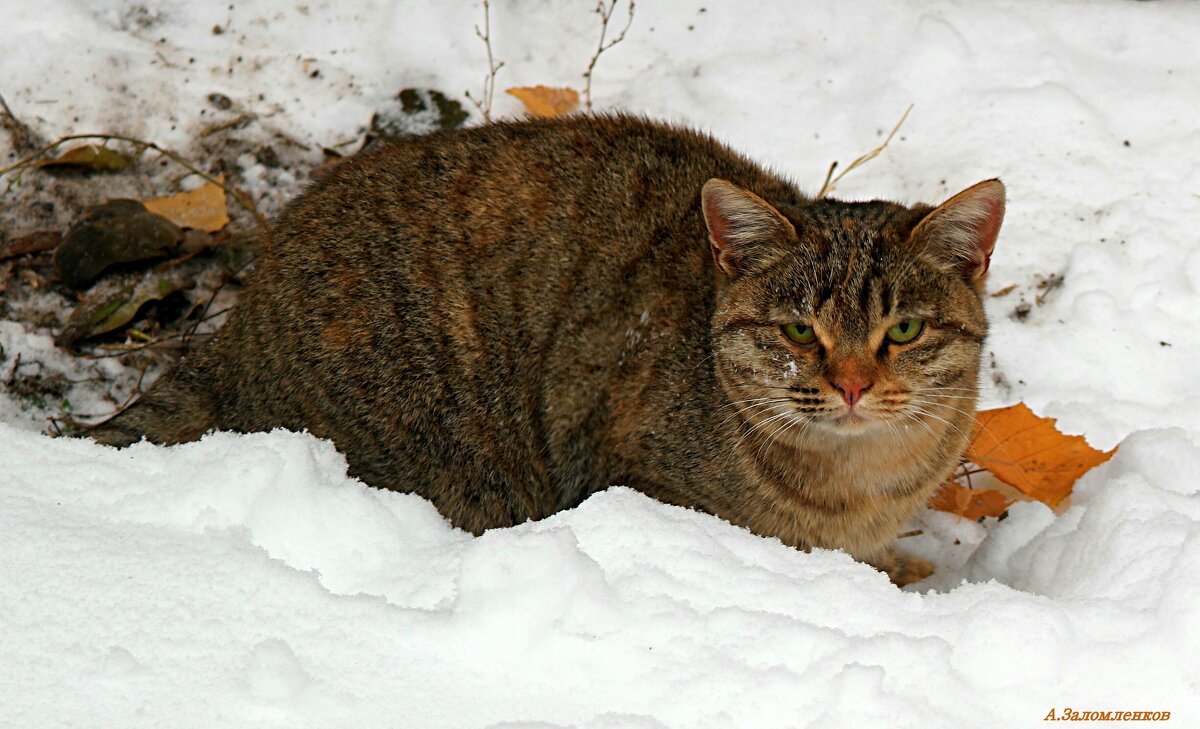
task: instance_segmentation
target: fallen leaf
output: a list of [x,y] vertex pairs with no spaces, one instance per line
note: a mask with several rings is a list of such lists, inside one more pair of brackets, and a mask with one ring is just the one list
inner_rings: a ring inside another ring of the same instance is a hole
[[75,289],[83,288],[110,266],[162,257],[174,250],[183,238],[183,232],[170,221],[161,216],[149,212],[141,202],[134,200],[111,200],[101,205],[90,208],[81,220],[72,225],[55,251],[55,269],[64,283]]
[[564,115],[576,109],[579,104],[579,94],[575,89],[568,87],[554,88],[541,85],[530,87],[520,87],[508,88],[505,92],[520,100],[524,105],[529,113],[537,117],[555,117]]
[[49,167],[77,167],[97,171],[119,171],[129,166],[133,161],[131,157],[106,147],[90,144],[70,148],[57,157],[38,161],[33,166],[42,168]]
[[[229,221],[225,192],[219,185],[209,182],[194,190],[144,201],[145,208],[153,213],[163,216],[182,228],[190,228],[212,233],[221,230]],[[216,178],[223,183],[223,177]]]
[[191,286],[193,281],[185,274],[175,272],[171,274],[158,276],[152,275],[143,279],[135,285],[122,288],[105,296],[86,299],[75,308],[67,324],[54,341],[61,347],[67,347],[79,340],[109,332],[130,322],[146,303],[163,299],[172,293]]
[[929,503],[930,508],[952,513],[974,520],[987,516],[998,517],[1014,502],[999,491],[990,489],[969,489],[951,480],[945,483]]
[[1010,407],[977,412],[976,430],[965,458],[986,469],[1001,481],[1032,497],[1053,507],[1069,494],[1075,481],[1085,472],[1109,459],[1117,449],[1105,452],[1092,448],[1082,436],[1067,436],[1056,429],[1054,419],[1036,416],[1023,402]]

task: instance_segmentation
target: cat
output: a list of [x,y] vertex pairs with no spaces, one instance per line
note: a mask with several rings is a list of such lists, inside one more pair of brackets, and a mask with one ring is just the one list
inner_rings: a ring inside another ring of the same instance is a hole
[[972,426],[986,320],[981,298],[988,265],[1004,213],[1005,191],[999,179],[980,182],[938,206],[810,199],[797,187],[699,132],[616,114],[500,123],[418,137],[345,161],[289,205],[272,230],[271,241],[228,323],[207,343],[186,354],[140,401],[91,433],[101,443],[124,446],[142,439],[165,444],[194,440],[211,430],[256,431],[287,428],[330,439],[348,460],[350,473],[376,487],[420,493],[454,524],[474,533],[550,516],[613,484],[624,484],[664,502],[702,510],[795,547],[841,549],[905,584],[930,574],[931,564],[893,552],[893,538],[958,464]]

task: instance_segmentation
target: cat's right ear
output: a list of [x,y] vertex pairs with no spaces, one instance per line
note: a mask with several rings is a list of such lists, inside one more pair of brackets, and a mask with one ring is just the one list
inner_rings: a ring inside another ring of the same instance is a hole
[[776,209],[760,197],[725,180],[713,178],[707,181],[702,189],[701,196],[703,216],[708,230],[713,255],[717,265],[724,273],[730,276],[759,269],[772,258],[779,245],[796,240],[796,232],[792,224]]

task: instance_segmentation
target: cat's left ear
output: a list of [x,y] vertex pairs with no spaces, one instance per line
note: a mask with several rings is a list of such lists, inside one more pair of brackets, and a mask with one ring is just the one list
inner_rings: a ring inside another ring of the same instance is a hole
[[991,179],[977,184],[955,195],[928,214],[913,231],[912,239],[923,243],[936,255],[947,263],[958,267],[977,287],[982,285],[1004,216],[1006,196],[1004,184],[999,179]]

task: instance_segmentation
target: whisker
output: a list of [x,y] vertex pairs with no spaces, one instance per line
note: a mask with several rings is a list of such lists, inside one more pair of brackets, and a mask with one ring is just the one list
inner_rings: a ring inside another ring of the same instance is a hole
[[926,428],[935,439],[938,438],[938,434],[930,425],[919,418],[919,417],[912,413],[907,411],[901,411],[900,413],[905,420],[910,420]]
[[945,402],[938,402],[925,400],[921,398],[912,398],[909,403],[914,403],[919,406],[924,405],[934,407],[941,407],[968,417],[973,417],[974,412],[959,408]]
[[718,352],[715,351],[703,358],[692,368],[685,374],[685,378],[690,376],[702,365],[711,359],[715,358],[717,356]]
[[759,460],[762,452],[764,448],[777,440],[790,429],[794,427],[806,427],[812,418],[793,417],[778,428],[761,444],[755,455],[755,460]]
[[758,408],[762,408],[787,403],[787,398],[776,399],[765,402],[755,403],[741,408],[727,416],[717,427],[719,428],[733,418]]
[[[767,402],[765,403],[760,403],[748,406],[726,417],[718,426],[719,427],[733,418],[744,413],[748,413],[757,409],[765,409],[770,412],[778,411],[780,407],[786,407],[786,403],[782,402]],[[749,422],[749,416],[743,421],[744,422]]]
[[752,426],[746,433],[741,436],[734,446],[735,451],[744,440],[756,431],[764,427],[774,421],[791,416],[793,413],[785,411],[785,412],[771,416],[760,422]]
[[749,398],[730,402],[722,406],[717,410],[745,403],[756,402],[775,399],[783,399],[778,397],[761,397],[759,398]]
[[892,418],[882,418],[881,421],[885,423],[888,427],[894,438],[898,440],[902,437],[898,430],[894,421]]
[[969,437],[969,435],[963,432],[962,429],[953,423],[937,415],[932,413],[918,405],[911,411],[923,416],[932,418],[943,423],[965,437]]

